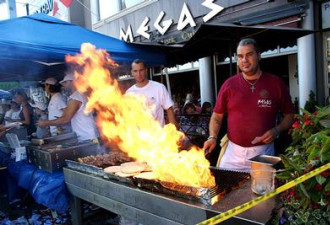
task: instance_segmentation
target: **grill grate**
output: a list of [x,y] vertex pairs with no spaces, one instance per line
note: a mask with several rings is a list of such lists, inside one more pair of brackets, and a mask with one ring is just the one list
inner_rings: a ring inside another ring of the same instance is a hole
[[135,182],[138,187],[143,188],[161,193],[168,194],[191,200],[202,203],[206,205],[212,205],[221,199],[224,195],[228,193],[235,188],[239,187],[241,185],[250,178],[249,173],[236,171],[230,171],[218,169],[210,168],[215,178],[216,182],[216,186],[212,188],[203,188],[191,187],[169,183],[170,182],[160,182],[138,178],[134,178]]

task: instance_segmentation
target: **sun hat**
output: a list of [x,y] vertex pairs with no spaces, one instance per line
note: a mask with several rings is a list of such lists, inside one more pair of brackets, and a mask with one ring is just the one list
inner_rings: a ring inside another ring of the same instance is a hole
[[53,78],[54,77],[50,77],[48,78],[43,82],[42,83],[42,84],[46,84],[55,85],[57,83],[57,79]]
[[62,79],[59,83],[61,83],[61,84],[66,81],[71,81],[75,80],[74,75],[73,73],[70,73],[66,74],[64,78],[63,77],[63,81]]

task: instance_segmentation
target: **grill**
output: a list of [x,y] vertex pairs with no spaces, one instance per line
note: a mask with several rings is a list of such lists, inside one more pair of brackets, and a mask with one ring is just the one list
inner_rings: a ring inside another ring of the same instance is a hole
[[80,157],[97,154],[98,144],[90,141],[78,142],[77,138],[75,133],[70,133],[43,139],[34,139],[33,144],[26,147],[26,149],[28,162],[34,164],[40,169],[44,170],[51,173],[61,169],[65,165],[65,159],[70,159],[74,160]]
[[216,186],[211,188],[203,188],[186,186],[162,181],[146,180],[147,179],[135,178],[133,177],[137,186],[143,188],[161,193],[168,194],[187,199],[202,203],[208,205],[212,205],[221,199],[225,194],[230,192],[234,188],[238,187],[250,178],[249,174],[241,172],[235,171],[228,171],[214,168],[210,168],[210,169],[214,176],[216,181]]
[[126,178],[110,174],[105,173],[102,168],[78,162],[70,160],[66,160],[67,166],[72,169],[97,176],[107,179],[113,180],[133,186],[136,186],[140,188],[168,195],[170,195],[190,200],[208,205],[212,205],[221,199],[221,198],[232,190],[238,187],[250,178],[250,175],[247,173],[236,171],[232,171],[222,170],[214,167],[210,169],[214,176],[216,181],[216,186],[212,188],[205,188],[193,187],[175,184],[169,182],[150,180],[141,178],[133,177]]

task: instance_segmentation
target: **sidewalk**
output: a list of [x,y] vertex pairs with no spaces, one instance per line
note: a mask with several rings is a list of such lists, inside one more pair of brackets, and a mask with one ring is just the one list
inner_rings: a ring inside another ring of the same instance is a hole
[[[24,196],[22,200],[14,203],[10,205],[8,204],[7,197],[5,193],[0,193],[0,225],[67,225],[71,225],[70,211],[63,214],[60,214],[55,211],[38,204],[34,201],[32,197],[28,195]],[[88,203],[83,204],[85,218],[83,225],[118,225],[118,219],[115,214],[105,210],[97,207]]]

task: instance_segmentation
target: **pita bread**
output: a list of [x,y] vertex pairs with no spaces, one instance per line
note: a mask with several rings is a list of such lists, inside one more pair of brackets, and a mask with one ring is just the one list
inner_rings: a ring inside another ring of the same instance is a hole
[[151,180],[156,180],[158,178],[154,172],[144,172],[139,174],[134,176],[136,178]]
[[121,172],[122,167],[120,166],[109,166],[111,167],[106,167],[104,170],[105,173],[109,173],[113,174],[117,172]]
[[140,165],[136,165],[126,166],[122,166],[121,171],[121,172],[129,174],[138,173],[139,173],[145,170],[145,169],[147,165],[146,164],[142,164]]
[[148,164],[145,162],[125,162],[127,163],[122,163],[121,165],[122,167],[131,166],[145,166]]
[[137,175],[137,173],[130,173],[132,174],[120,172],[116,172],[115,175],[118,176],[126,178],[131,177]]

